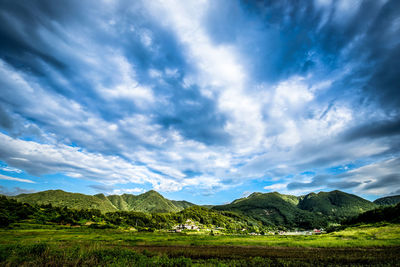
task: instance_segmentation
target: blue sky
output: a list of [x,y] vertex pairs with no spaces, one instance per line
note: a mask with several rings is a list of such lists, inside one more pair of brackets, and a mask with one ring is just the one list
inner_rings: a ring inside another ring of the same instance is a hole
[[0,152],[0,190],[4,195],[55,189],[92,194],[137,194],[153,189],[172,199],[184,199],[200,204],[215,204],[226,203],[255,191],[262,192],[276,191],[296,195],[337,189],[357,194],[369,199],[400,193],[400,2],[395,0],[235,1],[229,0],[167,1],[63,1],[40,0],[24,1],[0,0]]

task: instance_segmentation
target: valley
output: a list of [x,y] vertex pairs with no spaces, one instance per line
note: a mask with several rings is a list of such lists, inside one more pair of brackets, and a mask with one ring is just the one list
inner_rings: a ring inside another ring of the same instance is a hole
[[117,266],[296,266],[345,266],[349,265],[366,266],[394,266],[398,263],[400,252],[400,204],[379,204],[339,191],[312,193],[298,197],[276,193],[254,193],[245,198],[237,199],[226,205],[198,206],[188,202],[168,200],[154,190],[140,195],[129,195],[113,196],[97,195],[91,196],[55,190],[47,191],[10,197],[0,196],[0,264],[8,266],[74,266],[78,265]]

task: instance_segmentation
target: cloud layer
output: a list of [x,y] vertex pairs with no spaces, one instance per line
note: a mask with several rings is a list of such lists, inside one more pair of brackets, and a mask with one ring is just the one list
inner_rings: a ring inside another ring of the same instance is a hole
[[217,192],[228,192],[252,182],[259,183],[259,189],[299,193],[314,190],[342,189],[368,196],[386,195],[400,190],[399,175],[400,113],[399,74],[400,37],[400,3],[396,1],[312,1],[299,4],[283,1],[119,1],[69,1],[61,6],[53,1],[38,0],[25,3],[4,0],[0,4],[0,124],[0,159],[6,166],[2,174],[12,178],[14,167],[33,177],[38,185],[44,175],[64,175],[78,181],[93,181],[94,190],[108,192],[140,192],[149,187],[165,192],[196,192],[204,199]]

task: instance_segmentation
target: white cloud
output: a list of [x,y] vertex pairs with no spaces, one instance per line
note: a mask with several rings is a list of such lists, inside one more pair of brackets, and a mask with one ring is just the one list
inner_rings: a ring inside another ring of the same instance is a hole
[[282,192],[282,190],[286,189],[287,183],[276,183],[278,184],[274,184],[267,186],[265,186],[264,189],[270,191],[277,191]]
[[385,160],[366,165],[356,169],[346,172],[345,177],[346,181],[352,181],[362,183],[354,189],[354,192],[364,194],[383,195],[396,190],[400,189],[400,158],[393,158]]
[[[128,99],[132,99],[137,105],[142,106],[144,105],[143,100],[150,103],[154,101],[154,97],[152,89],[149,86],[141,85],[135,78],[136,75],[131,65],[126,58],[122,56],[117,53],[115,53],[112,58],[107,59],[112,66],[114,66],[113,73],[114,79],[118,81],[110,87],[107,88],[100,84],[98,85],[99,91],[106,99],[110,97],[113,98]],[[142,37],[146,40],[151,37]],[[150,40],[145,42],[151,42]]]
[[289,79],[281,82],[280,82],[275,89],[275,93],[273,102],[276,110],[276,112],[285,112],[291,110],[295,111],[302,107],[305,104],[311,101],[314,97],[314,96],[309,89],[308,86],[303,77],[293,77]]
[[22,170],[15,168],[7,166],[8,167],[3,167],[1,168],[3,171],[10,172],[22,173]]
[[336,7],[334,15],[335,17],[336,22],[340,24],[347,22],[355,13],[356,15],[362,1],[360,0],[354,0],[350,1],[344,0],[340,0],[336,2]]
[[33,181],[28,179],[24,179],[20,178],[12,177],[0,174],[0,180],[5,180],[14,181],[28,183],[36,183]]
[[74,178],[82,178],[83,177],[82,174],[78,173],[70,172],[66,172],[68,173],[64,173],[68,176]]
[[187,58],[197,69],[197,73],[190,75],[184,79],[200,86],[201,90],[205,97],[217,98],[219,111],[227,116],[228,120],[224,130],[233,136],[234,153],[245,154],[249,154],[263,142],[264,126],[262,119],[262,106],[258,95],[251,95],[247,90],[247,82],[246,71],[240,61],[241,59],[233,46],[225,45],[214,45],[208,36],[203,24],[203,16],[210,2],[206,1],[191,1],[185,2],[170,0],[172,1],[155,1],[150,4],[150,11],[154,17],[158,17],[162,14],[165,19],[163,23],[174,29],[180,41],[187,49]]
[[[39,174],[60,172],[77,179],[91,179],[109,184],[134,182],[152,184],[155,189],[173,192],[188,187],[212,191],[227,188],[223,181],[231,180],[231,185],[238,185],[243,180],[263,177],[270,181],[277,181],[289,174],[297,174],[316,166],[317,172],[333,165],[374,156],[389,150],[391,146],[387,140],[342,142],[340,134],[369,116],[371,109],[360,107],[355,111],[350,101],[332,100],[331,86],[335,86],[355,70],[351,64],[329,73],[329,78],[318,76],[322,71],[304,76],[295,75],[274,84],[254,84],[249,68],[245,68],[249,61],[233,43],[218,44],[209,35],[209,29],[203,24],[211,1],[160,1],[146,1],[147,10],[141,8],[141,3],[126,5],[127,11],[140,7],[140,15],[147,15],[148,10],[155,20],[150,23],[135,18],[111,16],[121,7],[118,2],[109,1],[107,7],[98,7],[105,10],[104,18],[93,18],[98,29],[80,31],[73,27],[51,22],[51,30],[44,26],[38,28],[41,49],[45,48],[60,61],[68,65],[68,71],[60,71],[44,61],[39,63],[50,83],[46,84],[29,72],[15,69],[0,59],[0,97],[21,121],[21,132],[0,134],[2,158],[12,165],[26,171]],[[210,145],[189,139],[178,130],[164,126],[159,114],[171,112],[178,106],[168,101],[180,101],[188,107],[198,107],[201,103],[194,100],[170,99],[160,87],[174,85],[168,81],[180,82],[187,92],[198,88],[203,96],[216,105],[217,115],[224,119],[223,130],[230,135],[228,145]],[[170,41],[179,48],[184,62],[190,66],[182,70],[174,64],[160,66],[151,58],[144,64],[135,61],[135,51],[125,51],[125,43],[133,42],[157,56],[163,38],[172,32]],[[360,0],[353,3],[343,1],[315,0],[321,14],[321,27],[333,16],[343,16],[343,23],[357,10]],[[157,29],[145,28],[155,22],[163,25],[167,31],[158,36]],[[325,68],[314,53],[310,52],[308,58],[316,61],[317,68]],[[19,22],[15,20],[15,31],[28,38]],[[362,34],[349,44],[348,53],[352,52]],[[123,38],[121,46],[111,44]],[[277,184],[276,189],[284,189],[283,184]],[[399,22],[392,25],[394,33]],[[95,36],[99,30],[101,37]],[[75,148],[64,144],[74,144]],[[194,173],[192,177],[185,173]],[[273,186],[264,189],[272,190]]]
[[[79,177],[90,180],[100,181],[106,184],[129,183],[131,182],[140,184],[149,183],[163,191],[166,187],[169,191],[181,189],[178,187],[171,188],[170,184],[175,182],[151,171],[145,166],[132,164],[116,156],[104,156],[100,154],[90,153],[75,147],[71,147],[63,145],[57,145],[41,144],[31,141],[26,141],[12,138],[0,133],[0,148],[1,160],[5,161],[9,164],[29,172],[38,174],[53,173],[65,173],[72,177]],[[28,180],[23,181],[28,182]]]
[[137,194],[144,193],[145,191],[145,189],[141,188],[127,188],[129,189],[124,188],[122,189],[115,189],[108,194],[112,195],[116,195],[129,194]]

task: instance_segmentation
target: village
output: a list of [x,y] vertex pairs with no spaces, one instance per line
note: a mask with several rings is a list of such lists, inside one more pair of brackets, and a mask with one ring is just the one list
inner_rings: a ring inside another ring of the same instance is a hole
[[[224,234],[226,229],[222,227],[216,227],[210,228],[189,219],[183,224],[178,224],[174,226],[171,230],[168,230],[168,232],[176,233],[189,232],[200,232],[214,234]],[[257,232],[248,232],[249,229],[243,228],[239,231],[243,234],[256,236],[261,235],[286,235],[290,236],[299,235],[316,235],[326,233],[325,229],[301,230],[285,231],[281,230],[279,231]]]

